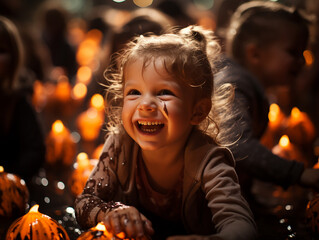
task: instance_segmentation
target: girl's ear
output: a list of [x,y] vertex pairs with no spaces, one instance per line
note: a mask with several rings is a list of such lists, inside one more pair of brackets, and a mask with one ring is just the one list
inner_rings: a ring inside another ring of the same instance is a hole
[[195,105],[193,110],[193,114],[191,120],[191,124],[193,125],[197,125],[199,124],[206,118],[210,111],[212,106],[211,99],[207,98],[206,98],[199,100]]

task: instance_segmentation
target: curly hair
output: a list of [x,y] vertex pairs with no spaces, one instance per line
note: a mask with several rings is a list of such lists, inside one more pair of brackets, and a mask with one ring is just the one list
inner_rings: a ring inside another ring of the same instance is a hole
[[160,59],[168,74],[177,79],[187,84],[194,89],[196,100],[207,98],[212,99],[212,108],[206,119],[197,127],[213,138],[218,143],[226,142],[224,137],[228,134],[221,134],[224,132],[220,127],[220,122],[225,120],[225,118],[230,117],[229,109],[229,105],[232,100],[234,95],[234,91],[231,85],[227,84],[218,89],[214,89],[214,75],[220,52],[220,46],[214,36],[212,31],[206,30],[198,26],[192,25],[183,29],[172,29],[167,33],[161,35],[141,36],[135,38],[127,44],[125,48],[117,54],[117,67],[111,66],[105,71],[105,77],[107,81],[106,97],[107,129],[110,132],[119,132],[123,131],[121,120],[121,115],[123,100],[123,93],[124,73],[128,64],[137,60],[143,59],[143,70],[155,60]]

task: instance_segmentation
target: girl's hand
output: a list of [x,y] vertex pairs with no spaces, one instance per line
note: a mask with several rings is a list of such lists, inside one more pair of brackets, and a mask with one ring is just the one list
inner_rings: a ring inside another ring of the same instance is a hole
[[[148,237],[154,233],[151,222],[134,207],[130,206],[122,206],[110,211],[105,217],[103,221],[108,231],[121,238],[132,238],[151,239]],[[123,236],[122,234],[126,234]]]

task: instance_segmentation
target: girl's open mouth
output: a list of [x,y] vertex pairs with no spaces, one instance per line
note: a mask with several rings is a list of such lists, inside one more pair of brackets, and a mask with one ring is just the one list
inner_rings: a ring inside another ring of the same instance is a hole
[[159,132],[164,126],[164,123],[163,123],[159,121],[138,121],[137,124],[138,129],[142,132],[144,133],[151,134]]

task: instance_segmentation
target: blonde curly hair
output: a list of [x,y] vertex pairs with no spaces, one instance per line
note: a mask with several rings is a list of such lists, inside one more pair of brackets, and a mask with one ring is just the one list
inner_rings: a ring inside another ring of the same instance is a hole
[[123,131],[121,119],[123,100],[123,91],[124,73],[127,65],[132,62],[139,59],[143,59],[143,69],[155,60],[161,59],[166,71],[174,78],[182,81],[195,89],[195,96],[197,100],[204,98],[210,98],[212,101],[212,107],[210,112],[198,128],[210,136],[218,143],[227,143],[227,134],[221,127],[221,122],[230,116],[230,104],[234,96],[234,88],[229,84],[223,85],[218,89],[214,89],[214,73],[217,71],[215,66],[219,59],[220,49],[220,45],[216,40],[212,31],[206,30],[198,26],[192,25],[188,27],[180,30],[171,28],[170,32],[161,35],[141,36],[137,37],[128,43],[122,51],[117,54],[117,66],[111,66],[106,70],[104,75],[107,81],[106,86],[106,101],[107,127],[108,133],[119,133]]

